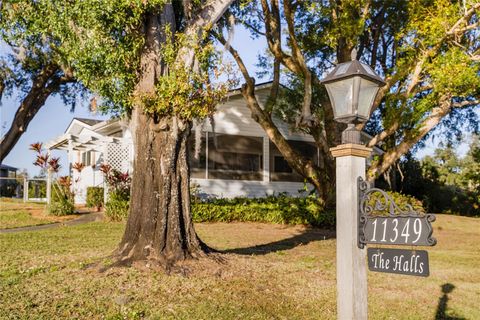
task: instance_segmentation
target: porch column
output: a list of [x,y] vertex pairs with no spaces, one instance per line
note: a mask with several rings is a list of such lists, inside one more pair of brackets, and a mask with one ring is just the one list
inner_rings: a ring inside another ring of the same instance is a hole
[[[104,142],[106,143],[103,143],[103,161],[105,164],[109,164],[108,157],[108,143]],[[103,177],[104,195],[104,207],[107,202],[108,200],[108,186],[105,177]]]
[[26,177],[24,177],[24,181],[23,196],[23,202],[27,202],[28,198],[28,195],[29,183]]
[[269,182],[270,180],[270,169],[269,164],[270,166],[269,145],[269,138],[264,136],[263,139],[263,182]]
[[49,168],[47,171],[47,181],[46,190],[47,204],[50,205],[51,203],[51,188],[52,172]]
[[205,163],[205,179],[208,179],[208,168],[209,150],[209,146],[208,131],[205,132],[206,143],[205,158],[206,158]]

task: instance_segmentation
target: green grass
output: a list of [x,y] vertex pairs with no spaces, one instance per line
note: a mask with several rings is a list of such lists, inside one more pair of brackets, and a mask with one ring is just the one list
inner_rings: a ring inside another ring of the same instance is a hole
[[70,220],[75,218],[75,215],[59,216],[48,215],[45,203],[31,202],[24,203],[22,199],[0,198],[0,229],[6,229],[30,226],[35,226]]
[[19,227],[39,225],[47,224],[52,223],[51,219],[34,217],[28,211],[20,210],[7,211],[1,210],[0,213],[0,229],[6,229]]
[[[20,199],[16,199],[0,198],[0,229],[4,229],[45,224],[52,223],[52,219],[46,216],[45,212],[45,204],[41,203],[25,203]],[[31,215],[34,210],[37,214],[35,216]]]
[[[110,268],[103,272],[89,265],[98,262],[106,263],[121,237],[124,229],[123,223],[92,223],[73,227],[64,227],[28,233],[0,234],[0,319],[138,319],[143,317],[150,319],[336,319],[335,284],[335,239],[324,240],[321,232],[315,229],[254,223],[225,223],[197,224],[196,229],[203,240],[217,249],[230,250],[223,263],[201,260],[191,273],[167,275],[157,271],[129,268]],[[445,311],[448,316],[469,319],[480,319],[480,274],[477,269],[480,264],[480,219],[438,215],[434,233],[438,240],[438,246],[429,248],[431,275],[427,278],[388,274],[369,273],[369,319],[435,319],[439,303],[446,300],[440,287],[448,282],[456,287],[448,294]]]

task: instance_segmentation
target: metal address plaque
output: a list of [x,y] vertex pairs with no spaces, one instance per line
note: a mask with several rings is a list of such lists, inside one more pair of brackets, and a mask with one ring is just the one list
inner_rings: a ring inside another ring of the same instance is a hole
[[359,230],[358,245],[361,249],[367,244],[401,245],[424,246],[432,246],[436,244],[436,239],[432,237],[433,230],[431,224],[435,219],[435,215],[422,213],[414,210],[412,206],[407,204],[404,209],[399,208],[390,195],[378,188],[368,188],[368,184],[361,178],[358,179],[359,193],[359,206],[358,210]]
[[410,250],[394,249],[372,248],[367,248],[368,266],[370,271],[401,274],[408,275],[427,277],[429,276],[429,267],[428,252],[423,250]]

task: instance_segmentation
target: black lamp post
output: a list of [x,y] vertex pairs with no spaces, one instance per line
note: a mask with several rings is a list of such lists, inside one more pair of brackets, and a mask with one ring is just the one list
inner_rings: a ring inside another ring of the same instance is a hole
[[334,113],[334,118],[336,121],[348,124],[348,128],[342,133],[342,143],[350,143],[361,144],[360,139],[360,131],[356,130],[355,124],[366,122],[368,120],[375,97],[380,87],[385,85],[383,79],[368,65],[356,60],[356,50],[352,50],[352,61],[339,64],[321,81],[326,87],[332,106]]

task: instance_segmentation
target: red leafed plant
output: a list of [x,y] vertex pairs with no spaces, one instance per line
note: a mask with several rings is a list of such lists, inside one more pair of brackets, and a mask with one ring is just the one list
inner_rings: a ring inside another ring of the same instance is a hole
[[59,162],[60,159],[57,157],[50,157],[49,153],[44,153],[43,150],[43,144],[39,142],[30,145],[30,150],[32,150],[36,152],[36,158],[34,162],[33,163],[34,165],[39,167],[44,170],[50,170],[54,172],[58,172],[61,166]]
[[37,143],[32,143],[30,146],[30,150],[37,151],[35,152],[40,153],[42,152],[42,148],[43,144],[40,142],[35,142]]
[[120,193],[128,195],[130,191],[131,177],[128,172],[122,172],[118,170],[113,168],[107,164],[102,164],[100,167],[100,171],[102,171],[104,175],[106,183],[111,191]]
[[48,162],[48,163],[50,167],[54,172],[58,172],[60,167],[59,160],[61,159],[58,157],[52,157]]
[[58,178],[58,182],[62,187],[69,188],[71,185],[71,178],[68,176],[62,176]]
[[106,175],[107,175],[111,168],[111,166],[107,164],[101,164],[100,167],[100,171]]
[[83,163],[79,162],[75,162],[72,166],[72,168],[79,172],[80,173],[85,167],[85,165]]

